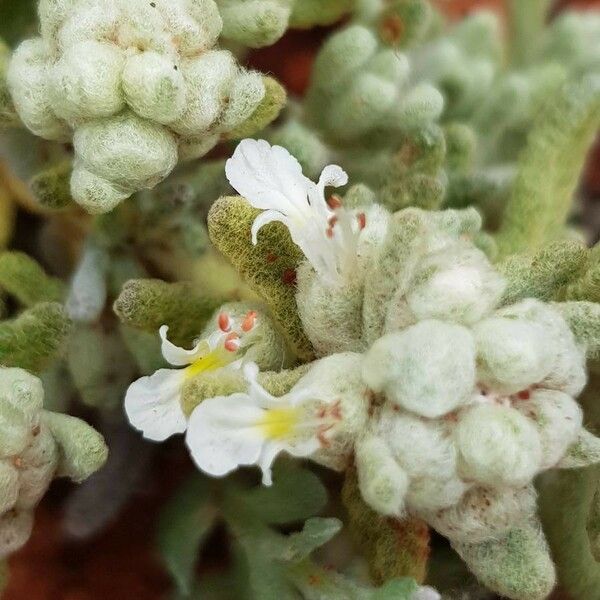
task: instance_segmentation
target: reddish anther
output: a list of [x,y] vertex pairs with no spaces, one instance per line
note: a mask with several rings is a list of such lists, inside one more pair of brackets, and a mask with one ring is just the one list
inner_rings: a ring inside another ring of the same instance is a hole
[[230,352],[234,352],[239,349],[240,345],[239,335],[235,332],[231,332],[226,338],[224,344],[225,349]]
[[224,332],[226,332],[230,331],[231,327],[231,321],[230,317],[227,313],[223,312],[219,314],[218,319],[218,325],[220,330]]
[[359,229],[362,230],[366,227],[366,217],[365,213],[362,212],[357,215],[358,225],[359,223]]
[[523,390],[519,392],[518,393],[517,395],[520,400],[529,400],[530,398],[530,391],[528,390]]
[[257,316],[257,311],[249,311],[242,322],[241,328],[243,332],[248,332],[254,328],[256,322]]
[[328,206],[333,210],[338,209],[342,207],[342,201],[339,195],[334,194],[329,197],[329,198],[327,202]]

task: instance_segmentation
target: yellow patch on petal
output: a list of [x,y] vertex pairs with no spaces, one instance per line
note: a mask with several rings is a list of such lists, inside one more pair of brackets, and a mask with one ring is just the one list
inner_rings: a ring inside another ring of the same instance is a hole
[[225,366],[230,363],[219,349],[217,349],[198,359],[185,368],[185,378],[191,378],[204,372],[216,370]]
[[267,410],[264,416],[258,424],[267,439],[279,439],[289,437],[297,425],[300,419],[300,412],[297,408],[291,407],[277,408]]

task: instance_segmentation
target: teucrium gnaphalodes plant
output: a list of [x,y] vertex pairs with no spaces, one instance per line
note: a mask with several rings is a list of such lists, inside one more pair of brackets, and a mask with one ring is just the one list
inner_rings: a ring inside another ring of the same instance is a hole
[[[544,598],[554,584],[554,569],[536,517],[533,477],[548,469],[573,466],[569,453],[577,453],[583,440],[597,442],[582,426],[582,411],[574,399],[586,384],[586,343],[581,335],[576,339],[560,308],[531,298],[503,306],[506,281],[473,242],[482,222],[474,210],[431,213],[409,208],[392,215],[373,202],[346,208],[340,196],[325,197],[325,187],[346,184],[346,174],[337,166],[326,167],[317,185],[303,175],[299,164],[285,149],[261,141],[243,140],[225,167],[230,183],[259,211],[246,235],[257,245],[264,227],[275,221],[282,222],[304,255],[296,271],[296,304],[302,327],[318,359],[274,395],[264,388],[274,384],[271,375],[257,381],[259,366],[247,359],[243,371],[208,388],[199,385],[187,427],[187,443],[198,466],[211,475],[222,475],[241,465],[256,464],[263,469],[263,483],[271,484],[270,463],[282,451],[306,457],[336,469],[346,469],[355,453],[359,488],[366,502],[381,514],[398,517],[418,515],[444,534],[483,582],[511,598]],[[492,569],[487,557],[499,557],[512,545],[530,563],[528,573]],[[148,398],[135,396],[140,381],[130,388],[128,400],[144,410],[149,428],[153,403],[170,395],[166,388]],[[186,392],[184,388],[171,400],[182,420],[169,433],[185,429]],[[216,319],[223,337],[238,336],[226,312]],[[200,357],[197,372],[214,368],[212,358]],[[242,241],[217,239],[226,251]],[[224,199],[212,209],[216,216],[230,200]],[[244,351],[244,337],[241,342],[234,352]]]
[[7,81],[17,112],[25,125],[35,134],[49,140],[74,141],[75,161],[71,179],[71,192],[75,200],[91,212],[107,212],[138,189],[153,187],[170,173],[179,161],[202,157],[223,138],[249,135],[275,117],[283,99],[282,92],[274,81],[239,66],[232,53],[215,46],[222,28],[222,20],[214,0],[145,1],[105,0],[100,2],[43,0],[39,8],[41,37],[25,41],[17,48],[8,67]]

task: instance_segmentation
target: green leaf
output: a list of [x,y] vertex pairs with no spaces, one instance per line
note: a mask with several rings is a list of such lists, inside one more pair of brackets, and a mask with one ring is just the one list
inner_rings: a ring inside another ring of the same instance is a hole
[[291,534],[288,538],[288,547],[282,556],[283,560],[297,562],[308,557],[313,551],[326,543],[336,535],[342,529],[342,522],[335,518],[321,518],[315,517],[307,520],[302,531]]
[[551,96],[539,112],[536,122],[530,133],[527,145],[520,159],[517,177],[505,211],[505,216],[497,238],[500,255],[505,256],[517,252],[534,251],[561,231],[571,206],[572,198],[590,146],[596,134],[600,121],[600,76],[588,75],[576,81],[568,81],[555,95]]
[[8,251],[0,254],[0,286],[19,301],[23,306],[29,307],[41,302],[60,302],[65,294],[64,284],[59,280],[46,274],[42,267],[33,259],[24,253],[15,251]]
[[19,367],[34,373],[39,373],[48,367],[52,360],[56,359],[71,328],[71,323],[61,305],[57,303],[40,303],[22,312],[17,318],[0,322],[0,365]]
[[209,480],[199,475],[195,475],[181,487],[170,501],[161,514],[158,531],[158,548],[167,568],[174,579],[180,593],[185,596],[189,595],[192,589],[194,570],[199,550],[203,541],[211,530],[217,516],[217,512],[211,501]]
[[502,299],[503,304],[511,304],[525,298],[536,298],[542,300],[549,300],[556,299],[561,289],[573,282],[584,274],[589,262],[589,252],[582,243],[570,240],[560,240],[546,245],[533,255],[512,255],[498,265],[498,269],[507,278],[507,286]]
[[568,323],[578,343],[584,347],[588,358],[596,360],[600,359],[600,304],[586,301],[572,301],[553,304],[560,312]]
[[327,491],[317,476],[309,470],[293,466],[281,461],[274,469],[273,480],[273,485],[269,487],[259,486],[247,492],[244,496],[244,501],[249,510],[264,522],[272,524],[281,524],[303,520],[320,511],[324,506],[327,500]]
[[114,311],[124,324],[158,335],[159,326],[167,324],[170,328],[168,337],[176,344],[187,344],[201,332],[206,322],[217,308],[222,304],[222,300],[200,295],[193,285],[187,282],[169,283],[156,279],[133,279],[126,283],[114,304]]
[[302,253],[292,240],[286,227],[279,223],[270,223],[261,229],[256,246],[251,241],[251,226],[260,211],[253,208],[243,197],[221,197],[212,205],[208,217],[209,234],[214,245],[233,265],[244,279],[267,303],[290,345],[301,359],[308,362],[313,356],[312,346],[305,333],[297,310],[295,277],[297,268],[304,259]]
[[59,450],[59,460],[57,475],[69,477],[76,482],[82,482],[102,467],[108,458],[108,448],[102,435],[84,421],[75,417],[59,413],[43,411],[42,416],[43,421],[50,430]]
[[510,0],[508,4],[509,8],[509,27],[511,40],[510,49],[512,61],[518,65],[527,65],[535,58],[536,52],[539,48],[540,40],[544,31],[550,0],[530,0],[526,2],[522,0]]
[[374,592],[372,599],[375,600],[410,600],[418,588],[418,585],[414,579],[408,578],[402,578],[400,579],[395,579],[388,582]]

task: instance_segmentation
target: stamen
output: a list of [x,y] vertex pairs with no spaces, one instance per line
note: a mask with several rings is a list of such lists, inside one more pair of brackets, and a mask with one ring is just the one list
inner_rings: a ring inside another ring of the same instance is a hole
[[239,336],[236,332],[229,333],[225,339],[224,346],[225,349],[230,352],[235,352],[239,349],[240,345],[240,341]]
[[326,230],[326,235],[329,239],[333,238],[333,229],[337,222],[338,222],[338,218],[335,214],[328,219],[328,227]]
[[530,391],[528,390],[523,390],[519,392],[518,391],[517,397],[521,400],[529,400],[530,398]]
[[232,322],[230,317],[228,313],[223,312],[218,315],[218,325],[220,330],[224,332],[228,332],[231,330]]
[[359,229],[362,231],[366,226],[366,216],[364,212],[360,212],[362,213],[358,213],[357,218],[359,226]]
[[326,438],[326,433],[333,428],[333,424],[325,424],[318,427],[317,433],[317,438],[320,443],[322,447],[326,448],[330,447],[331,443],[329,439]]
[[243,332],[248,332],[253,329],[256,323],[257,315],[257,311],[249,311],[245,317],[242,323],[241,328]]
[[335,194],[332,194],[327,201],[328,206],[333,210],[334,210],[338,209],[342,207],[342,201],[339,195]]

